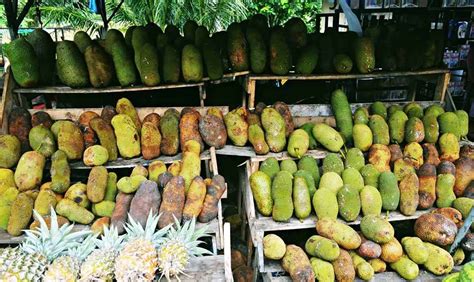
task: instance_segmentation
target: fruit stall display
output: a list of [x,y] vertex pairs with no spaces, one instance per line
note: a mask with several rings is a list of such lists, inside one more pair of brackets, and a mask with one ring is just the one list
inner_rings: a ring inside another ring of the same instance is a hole
[[[468,128],[467,113],[463,111],[447,112],[436,102],[349,104],[343,92],[338,89],[332,93],[331,105],[288,105],[290,115],[281,114],[281,119],[273,118],[273,129],[278,128],[285,132],[291,132],[286,139],[262,129],[264,138],[259,138],[268,145],[278,143],[288,151],[252,156],[247,163],[243,178],[242,195],[249,227],[251,242],[256,249],[254,266],[265,275],[283,270],[264,257],[263,238],[269,232],[284,230],[311,229],[323,218],[340,219],[348,225],[360,226],[363,217],[370,214],[383,215],[387,221],[405,221],[433,213],[441,213],[451,218],[455,228],[450,230],[452,244],[461,220],[466,219],[473,204],[471,182],[473,178],[473,144],[466,139]],[[264,124],[265,113],[269,108],[260,103],[255,110]],[[334,116],[319,116],[323,112]],[[301,112],[307,113],[314,116],[305,116]],[[424,226],[428,230],[434,226]]]
[[[227,139],[222,115],[227,112],[227,107],[201,108],[135,108],[127,98],[118,99],[116,107],[109,106],[98,109],[56,109],[39,111],[16,108],[11,110],[8,121],[9,134],[0,136],[2,147],[0,182],[2,190],[2,229],[9,232],[0,234],[0,241],[4,244],[25,242],[29,238],[30,230],[23,235],[23,230],[38,227],[43,222],[37,216],[43,216],[46,222],[51,222],[50,213],[61,225],[71,222],[78,224],[73,230],[101,232],[105,226],[114,226],[117,234],[135,234],[160,239],[173,223],[178,229],[170,232],[171,236],[196,240],[200,237],[205,237],[209,251],[204,252],[207,256],[195,259],[195,264],[188,269],[196,279],[215,277],[223,279],[229,275],[227,254],[218,255],[218,250],[229,249],[230,242],[225,239],[221,203],[221,198],[225,198],[227,186],[224,179],[218,172],[215,150],[211,143]],[[223,266],[217,273],[203,272],[201,268],[215,264]],[[67,250],[51,250],[53,254],[45,254],[51,264],[55,255],[64,254]],[[149,210],[160,217],[153,218],[148,228]],[[195,228],[207,232],[196,237],[192,233]],[[87,256],[87,250],[76,248],[76,252]],[[163,231],[161,235],[153,235],[156,227]],[[183,264],[188,267],[188,259],[183,255]],[[188,255],[195,258],[203,252]],[[180,271],[171,273],[171,277],[180,274]],[[197,245],[191,242],[182,242],[191,246]],[[218,128],[224,129],[224,138]],[[37,211],[33,222],[33,210]],[[29,254],[37,251],[28,249]],[[205,131],[215,136],[205,135]]]
[[[226,182],[217,170],[216,154],[249,157],[241,182],[241,200],[250,232],[249,243],[255,247],[255,276],[261,271],[265,279],[273,279],[270,272],[285,272],[296,280],[324,279],[323,274],[346,275],[367,280],[386,266],[407,280],[423,274],[424,269],[438,275],[448,274],[457,260],[441,248],[450,245],[472,206],[473,144],[465,140],[469,126],[467,112],[446,112],[443,108],[449,72],[440,68],[442,50],[438,33],[412,29],[408,32],[390,22],[380,25],[384,32],[365,31],[365,37],[358,38],[354,33],[329,30],[323,34],[310,34],[300,19],[291,19],[284,26],[269,28],[265,17],[257,14],[244,23],[230,25],[227,30],[210,35],[206,29],[189,20],[183,28],[183,36],[172,24],[163,32],[154,24],[129,28],[125,34],[109,29],[104,39],[93,40],[84,32],[77,32],[73,41],[54,42],[41,29],[13,42],[5,49],[12,65],[6,77],[1,109],[2,131],[0,147],[2,202],[0,208],[7,240],[25,240],[20,249],[6,249],[0,259],[12,263],[0,271],[6,277],[19,276],[25,265],[36,265],[40,274],[82,277],[82,267],[62,269],[66,261],[87,261],[89,255],[104,248],[113,249],[114,262],[107,265],[118,280],[153,279],[155,275],[172,276],[195,272],[197,276],[179,275],[179,279],[230,280],[230,233],[222,223],[221,198],[226,198]],[[255,104],[257,80],[335,80],[400,77],[398,76],[427,76],[438,79],[434,102],[350,104],[342,89],[332,92],[330,105]],[[198,87],[204,105],[206,84],[232,81],[241,76],[249,98],[244,95],[243,106],[229,111],[228,107],[168,108],[135,108],[130,100],[121,97],[113,107],[27,110],[26,94],[122,94],[185,87]],[[316,228],[316,233],[305,250],[275,237],[264,240],[274,232]],[[197,248],[207,225],[213,255],[187,259],[205,252],[196,248],[181,256],[179,246],[167,243],[177,237],[195,241],[184,245]],[[398,238],[391,222],[417,219],[413,237]],[[71,243],[43,254],[40,250],[55,235]],[[160,260],[171,253],[180,260],[168,271]],[[98,241],[84,233],[90,229],[104,232]],[[71,178],[86,171],[83,182],[74,184]],[[39,231],[28,231],[21,237],[16,237],[32,223]],[[137,240],[145,245],[138,250],[126,245]],[[415,259],[413,248],[426,255],[423,259]],[[322,250],[312,241],[321,241],[328,249]],[[158,211],[160,218],[149,215],[148,210]],[[70,221],[92,227],[69,226]],[[224,255],[217,255],[217,249],[224,248]],[[432,256],[441,256],[444,260],[432,260]],[[9,257],[21,257],[16,264]],[[270,249],[279,255],[266,253]]]

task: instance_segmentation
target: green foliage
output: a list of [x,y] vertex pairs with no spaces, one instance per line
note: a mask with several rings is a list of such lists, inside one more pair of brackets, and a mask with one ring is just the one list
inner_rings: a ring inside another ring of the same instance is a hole
[[266,15],[268,18],[271,26],[282,25],[292,17],[300,17],[306,24],[309,30],[310,31],[314,31],[317,14],[321,13],[322,9],[322,0],[314,0],[310,1],[304,0],[296,0],[292,1],[288,0],[269,0],[265,1],[252,1],[252,4],[249,9],[251,14],[260,13]]

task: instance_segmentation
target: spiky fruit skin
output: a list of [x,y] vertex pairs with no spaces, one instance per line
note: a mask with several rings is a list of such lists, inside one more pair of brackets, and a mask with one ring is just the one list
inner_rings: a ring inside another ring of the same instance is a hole
[[106,249],[99,249],[92,252],[84,262],[81,267],[81,281],[113,281],[114,277],[114,265],[117,254],[115,251]]
[[185,245],[181,242],[177,240],[169,241],[162,246],[158,252],[159,269],[163,276],[165,276],[169,281],[171,277],[176,276],[183,274],[189,261],[189,256],[188,251]]
[[46,258],[40,254],[36,253],[32,254],[27,254],[16,248],[0,249],[0,281],[41,281],[41,279],[48,263]]
[[62,281],[67,282],[71,281],[73,282],[77,279],[81,265],[78,259],[70,256],[61,256],[56,259],[53,262],[48,268],[46,272],[44,277],[44,281]]
[[152,242],[148,240],[137,239],[127,243],[117,258],[115,264],[115,277],[118,282],[127,281],[151,281],[155,278],[155,273],[158,268],[157,252]]

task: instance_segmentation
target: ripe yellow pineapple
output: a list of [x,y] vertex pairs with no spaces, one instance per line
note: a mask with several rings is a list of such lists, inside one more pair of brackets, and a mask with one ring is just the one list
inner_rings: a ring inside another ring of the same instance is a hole
[[84,240],[82,242],[79,246],[69,249],[65,254],[58,257],[49,265],[44,277],[44,281],[48,282],[49,281],[70,281],[75,282],[79,277],[79,273],[81,265],[84,260],[96,247],[95,242],[96,236],[95,234],[91,234]]
[[73,225],[65,224],[59,228],[55,211],[51,208],[51,227],[49,228],[40,214],[34,211],[34,218],[40,222],[40,226],[35,230],[26,230],[24,242],[17,248],[8,248],[0,250],[0,281],[40,281],[48,264],[71,248],[77,247],[82,239],[91,232],[86,231],[72,232]]
[[127,233],[126,238],[126,243],[116,259],[115,266],[115,277],[118,282],[127,281],[127,282],[142,281],[151,281],[155,278],[155,273],[158,268],[158,261],[156,249],[160,246],[163,241],[163,237],[169,229],[169,227],[156,231],[159,217],[150,212],[144,229],[141,224],[129,216],[129,222],[125,228]]
[[94,281],[113,281],[114,277],[114,264],[116,258],[123,246],[124,236],[119,236],[118,232],[116,227],[112,226],[113,227],[104,227],[104,233],[100,240],[96,240],[96,246],[99,248],[95,250],[86,258],[81,267],[81,281],[93,282]]
[[175,219],[176,223],[175,222],[176,228],[172,225],[158,252],[159,271],[161,272],[161,277],[165,276],[169,281],[171,277],[184,274],[190,258],[201,256],[207,254],[212,254],[211,252],[198,246],[203,242],[198,239],[206,235],[207,226],[197,230],[195,228],[196,226],[195,219],[188,221],[181,226],[180,222]]

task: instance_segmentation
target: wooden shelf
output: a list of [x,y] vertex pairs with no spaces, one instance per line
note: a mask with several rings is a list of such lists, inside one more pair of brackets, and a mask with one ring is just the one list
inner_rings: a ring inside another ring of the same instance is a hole
[[246,76],[251,72],[247,71],[231,73],[224,74],[222,78],[218,80],[211,80],[207,77],[203,78],[201,82],[191,83],[182,82],[173,84],[166,84],[154,86],[149,86],[139,85],[126,87],[116,86],[101,88],[94,88],[90,87],[84,88],[73,88],[66,86],[53,86],[34,88],[18,88],[13,90],[14,93],[31,94],[87,94],[110,93],[125,93],[145,91],[149,91],[184,88],[199,87],[205,86],[205,82],[208,82],[212,84],[219,84],[234,81],[238,77]]
[[[312,214],[307,218],[303,220],[298,219],[293,217],[287,222],[278,222],[274,221],[272,217],[267,217],[263,216],[257,212],[257,217],[250,223],[256,231],[260,231],[265,232],[269,231],[290,230],[307,229],[314,228],[316,224],[317,220],[316,215]],[[427,210],[417,210],[414,215],[406,216],[397,211],[393,211],[388,214],[388,221],[392,222],[416,219],[425,213],[429,213],[432,209]],[[340,221],[348,225],[359,225],[362,218],[362,216],[358,216],[357,220],[351,222],[347,222],[339,218]],[[384,211],[380,216],[385,216],[386,214]]]
[[[262,273],[262,277],[264,282],[288,282],[292,281],[291,279],[285,272],[281,266],[280,262],[278,261],[267,260],[265,264],[266,273]],[[393,271],[388,271],[381,273],[376,273],[371,281],[388,281],[401,282],[406,280]],[[446,275],[438,276],[431,273],[421,268],[418,277],[412,281],[418,282],[429,281],[441,281]],[[363,280],[356,278],[355,281],[362,282]]]
[[[278,153],[269,153],[265,155],[257,155],[252,147],[248,146],[242,147],[231,145],[227,145],[223,148],[215,151],[217,155],[235,156],[242,157],[246,157],[251,159],[251,161],[262,161],[268,158],[273,157],[279,160],[288,159],[297,159],[290,156],[286,151]],[[327,153],[327,150],[310,150],[304,155],[309,155],[315,157],[313,158],[321,159],[325,157]]]
[[[13,236],[9,234],[5,231],[4,230],[0,230],[0,244],[20,244],[24,239],[24,235],[17,236]],[[219,223],[217,218],[216,218],[207,223],[203,223],[197,222],[196,225],[196,229],[197,229],[201,228],[207,225],[208,227],[207,231],[210,235],[214,235],[218,234],[219,230]],[[74,231],[78,231],[87,230],[91,229],[89,225],[75,224],[73,230]]]
[[[146,167],[153,161],[161,161],[167,164],[173,163],[175,161],[182,159],[182,153],[178,153],[177,155],[173,156],[161,156],[155,159],[150,160],[146,160],[141,157],[129,159],[118,159],[114,161],[108,162],[103,165],[108,169],[132,168],[139,164],[140,164]],[[86,169],[91,169],[91,166],[87,166],[81,161],[77,161],[69,163],[71,169],[79,169],[77,170]],[[200,156],[201,160],[210,160],[211,158],[209,150],[205,150]]]
[[267,74],[257,75],[253,74],[249,75],[249,80],[334,80],[357,79],[366,79],[389,78],[394,77],[413,76],[436,75],[442,74],[449,73],[449,69],[428,69],[430,70],[410,71],[397,71],[393,72],[381,71],[375,71],[371,73],[367,74],[360,74],[356,73],[346,74],[314,74],[308,75],[292,74],[280,76],[271,74]]

